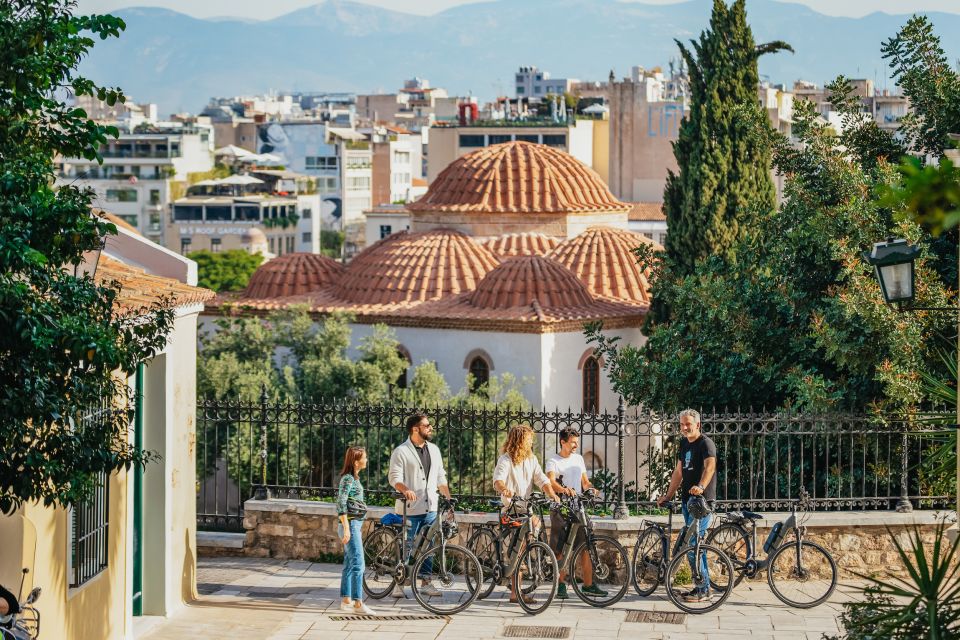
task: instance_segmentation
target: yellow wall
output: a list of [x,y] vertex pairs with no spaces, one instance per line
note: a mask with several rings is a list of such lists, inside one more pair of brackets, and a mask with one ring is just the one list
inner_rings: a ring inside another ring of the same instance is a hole
[[[127,580],[127,481],[129,474],[122,472],[111,476],[109,483],[108,568],[78,588],[70,589],[67,560],[69,527],[67,510],[26,504],[15,516],[0,517],[0,537],[3,547],[0,556],[0,582],[15,591],[19,583],[19,569],[24,566],[31,569],[25,590],[38,585],[43,591],[36,605],[41,615],[41,637],[62,640],[111,640],[124,638],[130,621],[127,614],[130,598],[130,586]],[[15,545],[8,545],[8,540],[15,541]]]
[[[169,615],[186,602],[195,598],[196,548],[195,391],[197,307],[176,319],[165,351],[146,364],[144,427],[146,448],[160,454],[160,461],[149,464],[144,474],[144,614]],[[0,517],[0,583],[15,591],[18,587],[21,566],[32,569],[25,590],[39,585],[43,592],[36,606],[41,615],[41,637],[45,640],[120,640],[132,634],[132,475],[126,471],[111,475],[109,482],[108,542],[108,568],[77,589],[68,589],[68,511],[27,504],[14,516]]]
[[609,120],[601,119],[593,120],[593,152],[592,156],[593,162],[592,167],[600,176],[605,183],[609,186],[609,162],[610,158],[609,129]]

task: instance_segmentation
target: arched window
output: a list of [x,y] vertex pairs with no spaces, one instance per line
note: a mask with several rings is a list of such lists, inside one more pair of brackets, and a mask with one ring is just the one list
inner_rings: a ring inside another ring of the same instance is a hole
[[408,376],[409,366],[412,364],[409,352],[403,347],[401,346],[396,350],[401,359],[405,361],[406,366],[395,382],[396,389],[406,389],[408,385]]
[[469,372],[472,376],[472,391],[477,392],[480,388],[484,386],[489,382],[490,374],[490,367],[487,361],[478,355],[472,359],[469,366]]
[[592,478],[595,472],[603,469],[603,460],[599,455],[591,451],[586,451],[581,455],[583,455],[588,477]]
[[596,357],[591,355],[584,362],[582,368],[582,408],[584,412],[595,413],[598,411],[599,403],[599,390],[600,366]]

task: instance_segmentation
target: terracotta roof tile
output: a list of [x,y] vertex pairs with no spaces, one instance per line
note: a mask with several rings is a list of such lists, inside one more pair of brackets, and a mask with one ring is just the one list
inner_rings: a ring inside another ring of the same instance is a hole
[[557,246],[560,242],[555,238],[538,233],[515,233],[496,237],[481,243],[493,253],[502,258],[525,255],[544,255]]
[[482,309],[505,309],[536,304],[542,308],[557,309],[589,306],[594,301],[582,282],[567,269],[552,259],[536,256],[522,256],[508,259],[485,276],[466,300],[471,306]]
[[99,260],[95,278],[98,283],[118,282],[122,288],[114,303],[117,308],[128,314],[135,314],[151,307],[164,300],[166,307],[175,308],[204,302],[214,297],[214,292],[206,289],[187,285],[175,279],[149,274],[139,268],[127,264],[103,254]]
[[666,217],[664,212],[662,203],[648,202],[637,202],[628,204],[632,206],[628,214],[628,219],[632,221],[665,221]]
[[432,300],[473,290],[484,275],[498,264],[498,260],[491,252],[460,232],[444,229],[438,229],[420,233],[399,232],[382,239],[356,256],[332,290],[335,295],[345,301],[364,304],[396,304]]
[[631,206],[616,199],[598,174],[567,153],[544,145],[525,142],[510,142],[490,146],[463,156],[452,163],[436,178],[425,195],[407,207],[412,211],[500,213],[528,213],[627,212]]
[[594,295],[641,303],[649,303],[649,284],[645,273],[638,264],[633,250],[644,244],[659,246],[640,234],[615,228],[598,226],[590,228],[585,232],[560,244],[547,255],[572,271]]
[[247,297],[264,299],[296,295],[318,290],[324,287],[335,283],[337,279],[344,271],[344,266],[328,257],[309,253],[291,253],[273,259],[259,266],[251,277],[244,293]]

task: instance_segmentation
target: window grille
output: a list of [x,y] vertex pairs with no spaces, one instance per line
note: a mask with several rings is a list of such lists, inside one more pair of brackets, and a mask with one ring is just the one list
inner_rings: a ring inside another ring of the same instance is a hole
[[86,500],[74,504],[71,510],[70,547],[70,587],[74,588],[83,585],[106,569],[108,565],[108,541],[109,501],[108,480],[106,474],[100,474],[96,481],[95,487]]

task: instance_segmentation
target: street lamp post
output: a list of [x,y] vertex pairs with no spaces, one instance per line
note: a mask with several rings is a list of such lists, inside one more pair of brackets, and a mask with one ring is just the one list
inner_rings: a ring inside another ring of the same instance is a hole
[[[918,307],[911,304],[915,296],[915,261],[921,250],[911,245],[904,239],[889,238],[884,242],[875,243],[871,252],[862,254],[866,261],[873,266],[885,300],[887,304],[896,306],[899,311],[912,310],[941,311],[956,313],[960,310],[956,307],[939,308],[935,307]],[[960,516],[960,433],[958,433],[956,449],[957,455],[957,512]],[[956,427],[960,427],[960,382],[958,385],[956,415]],[[960,326],[958,326],[958,357],[960,357]]]

